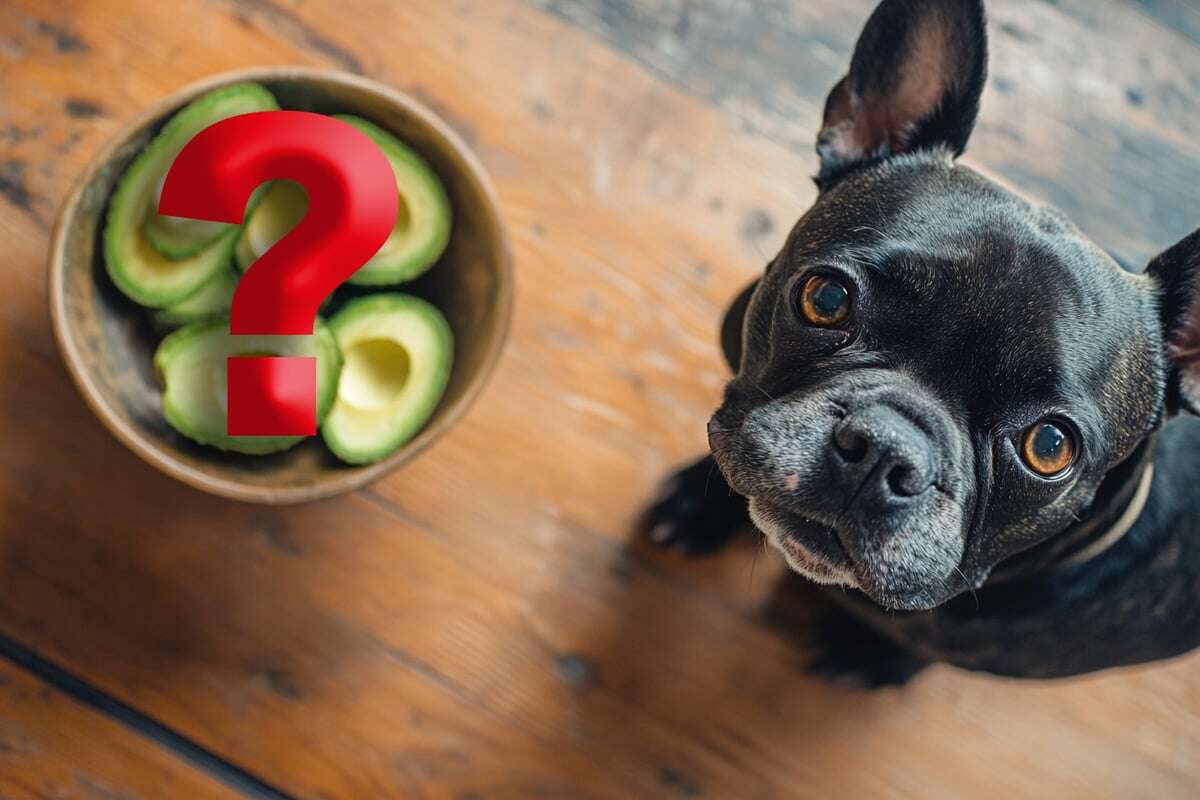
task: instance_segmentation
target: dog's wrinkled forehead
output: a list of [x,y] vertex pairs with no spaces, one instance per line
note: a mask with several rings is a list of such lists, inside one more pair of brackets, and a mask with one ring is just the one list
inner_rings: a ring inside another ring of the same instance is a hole
[[[986,424],[990,415],[1007,412],[1023,403],[1061,402],[1101,439],[1128,418],[1153,416],[1152,393],[1139,390],[1146,377],[1157,374],[1160,355],[1154,348],[1152,297],[1055,211],[1037,207],[964,167],[951,165],[948,158],[899,158],[846,180],[827,193],[797,225],[772,268],[758,306],[782,295],[795,273],[821,265],[843,271],[863,286],[860,347],[887,357],[890,366],[906,369],[946,398],[958,399],[964,413]],[[747,326],[748,352],[755,350],[754,333],[770,335],[764,325]]]

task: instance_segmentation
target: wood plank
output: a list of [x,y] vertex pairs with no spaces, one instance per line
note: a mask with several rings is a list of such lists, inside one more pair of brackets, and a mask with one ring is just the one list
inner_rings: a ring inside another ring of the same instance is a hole
[[[748,545],[720,559],[690,565],[628,543],[631,521],[667,467],[703,448],[703,422],[724,378],[714,339],[722,306],[759,268],[812,196],[810,156],[770,130],[599,43],[594,36],[519,2],[368,3],[354,16],[329,3],[24,3],[0,9],[6,59],[0,62],[0,132],[17,130],[0,152],[12,213],[0,216],[10,268],[1,272],[0,373],[22,379],[0,383],[0,407],[15,424],[0,451],[0,628],[299,797],[828,796],[831,792],[960,796],[1188,797],[1200,779],[1200,690],[1195,659],[1067,683],[1019,685],[937,669],[906,691],[864,696],[803,677],[800,641],[813,595],[772,592],[780,566]],[[181,83],[224,68],[290,61],[343,65],[409,90],[433,104],[472,141],[498,185],[518,250],[519,293],[512,343],[495,382],[464,423],[416,464],[364,493],[296,509],[258,509],[208,498],[166,480],[123,450],[88,415],[60,368],[44,319],[44,223],[89,154],[123,117]],[[64,97],[96,105],[101,113],[70,115]],[[1137,218],[1126,233],[1141,242],[1155,232]],[[821,2],[832,19],[851,13]]]
[[[1200,225],[1192,189],[1200,179],[1200,110],[1194,101],[1200,78],[1196,33],[1200,28],[1200,11],[1175,0],[1141,0],[1137,5],[1083,0],[1014,0],[989,3],[991,48],[990,75],[979,126],[968,148],[967,161],[1002,177],[1021,190],[1063,209],[1085,232],[1127,264],[1139,269],[1154,255]],[[715,0],[687,3],[638,2],[615,4],[605,0],[534,0],[535,4],[602,38],[664,79],[729,111],[747,126],[809,157],[826,93],[848,65],[848,55],[874,2],[802,3],[785,0],[731,4]]]
[[0,660],[0,796],[8,800],[48,800],[52,798],[155,800],[166,797],[207,798],[231,798],[239,795],[103,715],[84,706],[8,662]]
[[1186,0],[1134,0],[1134,4],[1142,8],[1148,16],[1159,21],[1167,28],[1178,32],[1200,43],[1200,9]]

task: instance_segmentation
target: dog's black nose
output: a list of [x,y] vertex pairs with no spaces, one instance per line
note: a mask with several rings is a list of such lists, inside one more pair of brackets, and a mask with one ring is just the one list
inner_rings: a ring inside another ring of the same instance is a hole
[[925,433],[897,410],[887,405],[877,404],[850,413],[835,426],[832,439],[831,456],[834,474],[848,500],[853,499],[865,503],[893,504],[921,495],[936,482],[936,459],[932,443]]

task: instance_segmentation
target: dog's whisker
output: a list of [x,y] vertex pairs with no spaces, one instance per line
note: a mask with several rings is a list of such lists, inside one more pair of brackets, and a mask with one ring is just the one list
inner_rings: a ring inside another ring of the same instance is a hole
[[707,473],[704,490],[704,497],[707,498],[712,475],[717,468],[717,464],[714,459]]
[[749,576],[747,584],[747,589],[750,590],[753,586],[755,572],[760,553],[764,552],[765,546],[765,539],[763,548],[756,548],[752,556],[749,571]]
[[980,603],[977,591],[959,567],[956,565],[954,568],[963,581],[965,586],[970,590],[975,603],[975,609],[978,611],[980,607]]
[[775,398],[770,395],[762,386],[752,379],[748,379],[753,386],[760,392],[769,400],[774,401]]

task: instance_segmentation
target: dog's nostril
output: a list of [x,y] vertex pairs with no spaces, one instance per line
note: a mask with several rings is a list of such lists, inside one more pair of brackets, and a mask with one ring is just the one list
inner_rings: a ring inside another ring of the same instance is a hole
[[888,487],[894,495],[902,497],[910,497],[920,493],[913,468],[907,465],[902,464],[891,467],[886,476]]
[[723,427],[715,419],[708,422],[707,431],[710,449],[716,454],[728,448],[732,435],[731,431]]
[[895,410],[884,406],[873,406],[855,412],[835,425],[829,449],[833,459],[831,466],[842,491],[866,503],[877,502],[906,501],[924,494],[935,479],[935,463],[932,443],[924,433]]
[[849,463],[858,463],[865,458],[870,448],[870,443],[866,436],[861,432],[853,429],[849,426],[843,425],[836,430],[833,438],[835,448],[840,456]]

